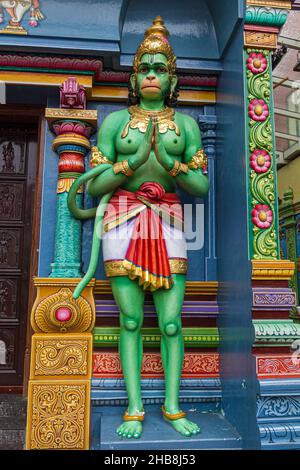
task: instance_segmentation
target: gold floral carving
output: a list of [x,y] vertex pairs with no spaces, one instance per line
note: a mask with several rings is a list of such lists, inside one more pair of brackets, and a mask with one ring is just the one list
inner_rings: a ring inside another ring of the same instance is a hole
[[244,34],[244,43],[246,47],[254,47],[252,46],[259,47],[269,49],[276,49],[277,47],[277,35],[276,33],[266,32],[261,32],[245,31]]
[[83,450],[89,448],[90,401],[90,381],[77,381],[73,383],[69,381],[58,381],[54,383],[39,381],[30,382],[29,389],[29,397],[27,421],[27,440],[26,445],[27,449],[72,449]]
[[[48,296],[36,304],[34,305],[31,318],[32,326],[35,332],[42,332],[46,333],[55,332],[60,332],[64,333],[69,332],[87,332],[92,330],[94,323],[94,310],[90,304],[85,298],[81,296],[77,299],[74,299],[72,295],[72,290],[66,287],[62,287],[58,292]],[[67,321],[62,322],[56,319],[56,310],[61,307],[65,307],[69,309],[71,313],[71,318]]]
[[43,335],[34,335],[32,339],[31,368],[31,379],[39,377],[52,376],[84,376],[89,379],[91,372],[92,340],[92,333],[84,334],[79,335],[69,334]]
[[[57,182],[57,193],[60,193],[69,192],[72,185],[76,178],[59,178]],[[81,186],[78,190],[77,192],[79,193],[83,193],[83,186]]]

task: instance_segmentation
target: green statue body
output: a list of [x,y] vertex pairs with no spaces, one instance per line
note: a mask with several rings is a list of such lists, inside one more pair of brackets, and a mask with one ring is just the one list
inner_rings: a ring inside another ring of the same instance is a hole
[[[104,170],[88,181],[88,193],[94,197],[121,189],[135,194],[145,182],[157,183],[163,187],[166,193],[174,193],[177,185],[192,195],[202,197],[208,193],[208,179],[203,173],[203,153],[200,132],[196,121],[191,117],[178,112],[172,113],[172,117],[167,123],[167,130],[160,122],[160,113],[166,109],[165,103],[166,97],[175,94],[177,78],[172,72],[174,65],[170,59],[170,46],[166,54],[163,47],[157,47],[158,38],[156,30],[148,35],[146,41],[156,41],[156,47],[143,53],[143,42],[140,47],[140,55],[135,64],[135,72],[131,77],[131,85],[137,96],[138,102],[136,107],[115,112],[106,117],[99,131],[97,146],[103,159],[100,165],[92,170],[94,176],[96,168],[103,166]],[[128,438],[139,438],[142,432],[143,410],[140,378],[143,354],[141,330],[143,322],[143,312],[145,288],[138,280],[126,275],[111,275],[110,279],[113,295],[120,311],[120,337],[119,352],[128,395],[128,409],[124,416],[124,421],[117,431],[118,435]],[[186,277],[185,273],[175,272],[172,276],[172,282],[170,286],[151,289],[161,332],[161,353],[165,378],[165,400],[163,413],[166,420],[180,433],[185,436],[191,436],[200,432],[199,426],[186,419],[179,406],[179,390],[184,351],[181,321],[181,312],[184,299]],[[159,18],[153,25],[164,29],[163,23]],[[134,119],[138,120],[137,125],[130,125]],[[148,120],[143,120],[143,116],[148,116]]]

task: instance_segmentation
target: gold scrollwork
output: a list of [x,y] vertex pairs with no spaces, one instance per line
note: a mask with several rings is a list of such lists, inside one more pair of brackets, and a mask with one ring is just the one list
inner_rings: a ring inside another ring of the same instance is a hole
[[82,376],[88,376],[89,344],[89,338],[76,338],[63,335],[63,338],[56,337],[58,338],[51,337],[51,340],[47,337],[43,338],[39,336],[38,338],[33,337],[33,344],[32,357],[34,358],[34,362],[32,365],[32,377],[43,376],[60,376],[64,375],[71,376],[77,375]]
[[90,400],[89,392],[90,386],[88,381],[84,381],[73,383],[60,381],[60,383],[31,382],[29,390],[29,406],[27,422],[30,431],[27,435],[27,449],[75,449],[82,450],[88,448],[88,434],[90,414],[89,412]]
[[[62,288],[57,292],[45,298],[33,309],[32,318],[32,326],[35,332],[42,332],[46,333],[55,332],[60,332],[64,333],[69,332],[88,332],[93,328],[94,318],[93,310],[90,304],[85,298],[81,297],[77,299],[73,299],[71,289],[67,288]],[[67,321],[59,321],[56,316],[56,311],[62,307],[66,307],[70,312],[70,319]]]

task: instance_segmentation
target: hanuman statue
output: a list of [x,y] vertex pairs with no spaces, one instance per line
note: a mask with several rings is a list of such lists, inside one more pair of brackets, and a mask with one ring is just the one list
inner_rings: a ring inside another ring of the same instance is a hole
[[[161,334],[161,353],[165,379],[165,398],[162,414],[165,420],[184,436],[191,436],[200,432],[199,426],[189,420],[179,406],[179,390],[184,351],[181,318],[181,312],[184,299],[187,267],[187,249],[183,231],[183,213],[179,198],[175,192],[177,185],[194,196],[203,197],[208,193],[207,160],[202,145],[199,128],[193,117],[174,111],[177,95],[176,58],[168,39],[169,34],[161,18],[157,17],[150,28],[146,30],[144,39],[136,51],[130,81],[129,108],[114,112],[107,116],[99,131],[97,145],[92,154],[91,164],[94,168],[74,182],[69,195],[69,207],[75,217],[86,218],[96,214],[90,265],[86,274],[74,292],[75,299],[94,274],[98,261],[101,238],[106,275],[110,280],[114,298],[120,311],[120,335],[119,352],[128,395],[128,407],[123,417],[123,422],[117,430],[118,435],[127,438],[140,438],[145,414],[142,400],[140,378],[143,354],[141,329],[143,322],[144,298],[147,290],[152,292]],[[76,190],[88,180],[87,191],[93,197],[103,196],[98,209],[83,210],[76,207]]]

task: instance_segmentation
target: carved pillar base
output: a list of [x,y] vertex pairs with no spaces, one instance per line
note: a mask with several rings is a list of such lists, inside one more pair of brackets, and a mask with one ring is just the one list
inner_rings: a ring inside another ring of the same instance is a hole
[[95,308],[93,296],[94,281],[90,282],[80,298],[73,300],[72,293],[79,279],[67,279],[37,278],[34,280],[38,291],[36,300],[32,310],[31,323],[35,333],[32,338],[32,343],[27,420],[26,449],[61,449],[84,450],[89,449],[90,433],[90,397],[92,370],[92,357],[93,341],[92,330],[95,319]]

